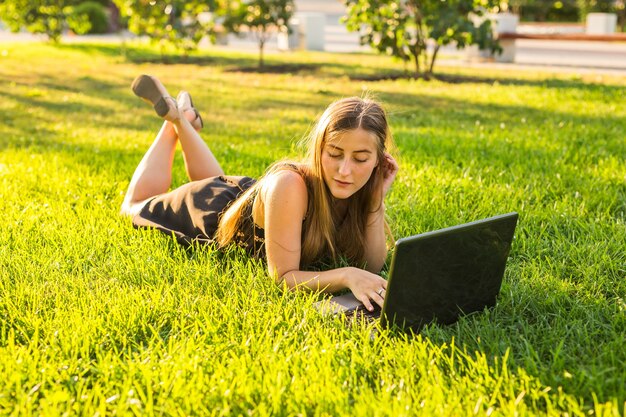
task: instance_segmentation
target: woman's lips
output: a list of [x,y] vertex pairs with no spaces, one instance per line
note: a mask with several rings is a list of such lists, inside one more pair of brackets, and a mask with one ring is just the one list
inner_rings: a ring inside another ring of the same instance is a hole
[[351,183],[342,181],[335,179],[335,180],[339,186],[343,186],[343,187],[351,185]]

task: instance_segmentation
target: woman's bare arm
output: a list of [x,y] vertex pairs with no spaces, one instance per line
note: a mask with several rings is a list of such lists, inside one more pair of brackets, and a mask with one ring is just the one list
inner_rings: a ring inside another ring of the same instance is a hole
[[385,225],[385,211],[384,198],[390,189],[399,169],[399,165],[389,153],[384,153],[384,159],[380,161],[380,167],[383,171],[383,182],[379,201],[374,201],[374,207],[378,209],[369,215],[367,224],[365,240],[366,241],[365,254],[367,263],[366,270],[377,273],[381,271],[387,256]]
[[386,287],[386,281],[379,276],[361,269],[349,267],[317,272],[300,270],[302,223],[307,210],[308,192],[302,176],[294,172],[285,170],[268,177],[260,195],[263,200],[264,212],[265,245],[269,272],[279,283],[283,283],[291,289],[302,289],[329,292],[335,292],[348,287],[353,293],[368,309],[372,309],[371,300],[382,306],[383,299],[379,292]]

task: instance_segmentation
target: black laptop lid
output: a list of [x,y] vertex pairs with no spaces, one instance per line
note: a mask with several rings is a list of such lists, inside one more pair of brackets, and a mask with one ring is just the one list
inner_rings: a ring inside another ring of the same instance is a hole
[[397,240],[391,263],[388,288],[382,315],[382,325],[386,327],[393,323],[405,328],[410,328],[417,332],[424,325],[433,321],[445,324],[453,323],[460,315],[482,310],[494,305],[499,292],[518,217],[517,213],[507,214]]

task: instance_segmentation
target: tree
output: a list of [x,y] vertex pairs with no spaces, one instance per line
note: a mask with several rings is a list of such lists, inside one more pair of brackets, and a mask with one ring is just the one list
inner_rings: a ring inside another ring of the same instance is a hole
[[597,12],[607,13],[612,12],[616,9],[614,0],[577,0],[577,4],[579,9],[579,18],[581,22],[585,22],[588,14],[590,13]]
[[622,0],[616,0],[614,4],[613,12],[617,14],[618,18],[618,23],[617,21],[618,27],[622,28],[621,29],[621,33],[626,31],[626,1]]
[[23,28],[32,33],[40,34],[44,34],[53,42],[59,42],[62,33],[68,28],[79,34],[86,33],[91,27],[88,16],[85,14],[74,13],[74,5],[79,2],[75,0],[60,0],[56,1],[44,0],[5,0],[0,3],[0,17],[3,21],[13,32],[17,32]]
[[294,7],[293,0],[236,0],[232,1],[224,0],[224,19],[223,24],[225,29],[239,34],[243,28],[253,32],[258,42],[259,50],[259,67],[263,67],[264,63],[263,53],[265,44],[273,32],[281,31],[290,31],[287,25],[294,12]]
[[167,0],[114,0],[122,15],[128,17],[128,26],[130,31],[138,35],[146,35],[154,42],[159,43],[162,56],[168,43],[187,54],[196,49],[199,42],[205,35],[215,38],[213,13],[216,9],[216,2],[212,0],[201,1]]
[[[348,14],[341,19],[350,31],[359,31],[361,35],[361,44],[368,44],[378,51],[401,59],[406,62],[413,61],[416,76],[424,75],[428,78],[433,72],[434,64],[440,47],[455,42],[459,49],[476,43],[481,49],[487,49],[495,52],[499,50],[499,45],[493,35],[490,19],[481,19],[489,8],[496,6],[497,0],[396,0],[344,0]],[[428,55],[427,46],[427,39],[434,39],[435,45],[432,54]],[[479,24],[473,23],[482,20]]]

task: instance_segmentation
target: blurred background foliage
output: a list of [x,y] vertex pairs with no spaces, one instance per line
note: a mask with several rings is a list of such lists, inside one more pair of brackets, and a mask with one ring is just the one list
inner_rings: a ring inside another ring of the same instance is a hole
[[[15,31],[26,30],[35,33],[48,34],[54,41],[64,31],[68,30],[81,34],[113,33],[123,29],[151,31],[163,24],[162,18],[168,19],[170,24],[177,19],[184,21],[197,18],[198,14],[207,13],[214,15],[223,15],[229,8],[230,2],[222,0],[194,0],[190,1],[174,0],[84,0],[5,0],[0,3],[0,18],[8,28]],[[588,13],[597,12],[617,13],[620,25],[623,32],[626,9],[626,0],[501,0],[499,5],[495,7],[488,1],[491,11],[506,10],[518,14],[522,22],[584,22]],[[247,0],[238,2],[244,6],[253,2],[255,6],[270,8],[279,6],[289,13],[298,10],[293,1],[257,1]],[[146,19],[142,29],[133,27],[132,19],[139,17]],[[210,35],[211,25],[205,25],[205,28]],[[147,25],[153,25],[148,30]],[[232,20],[233,16],[227,16]]]

